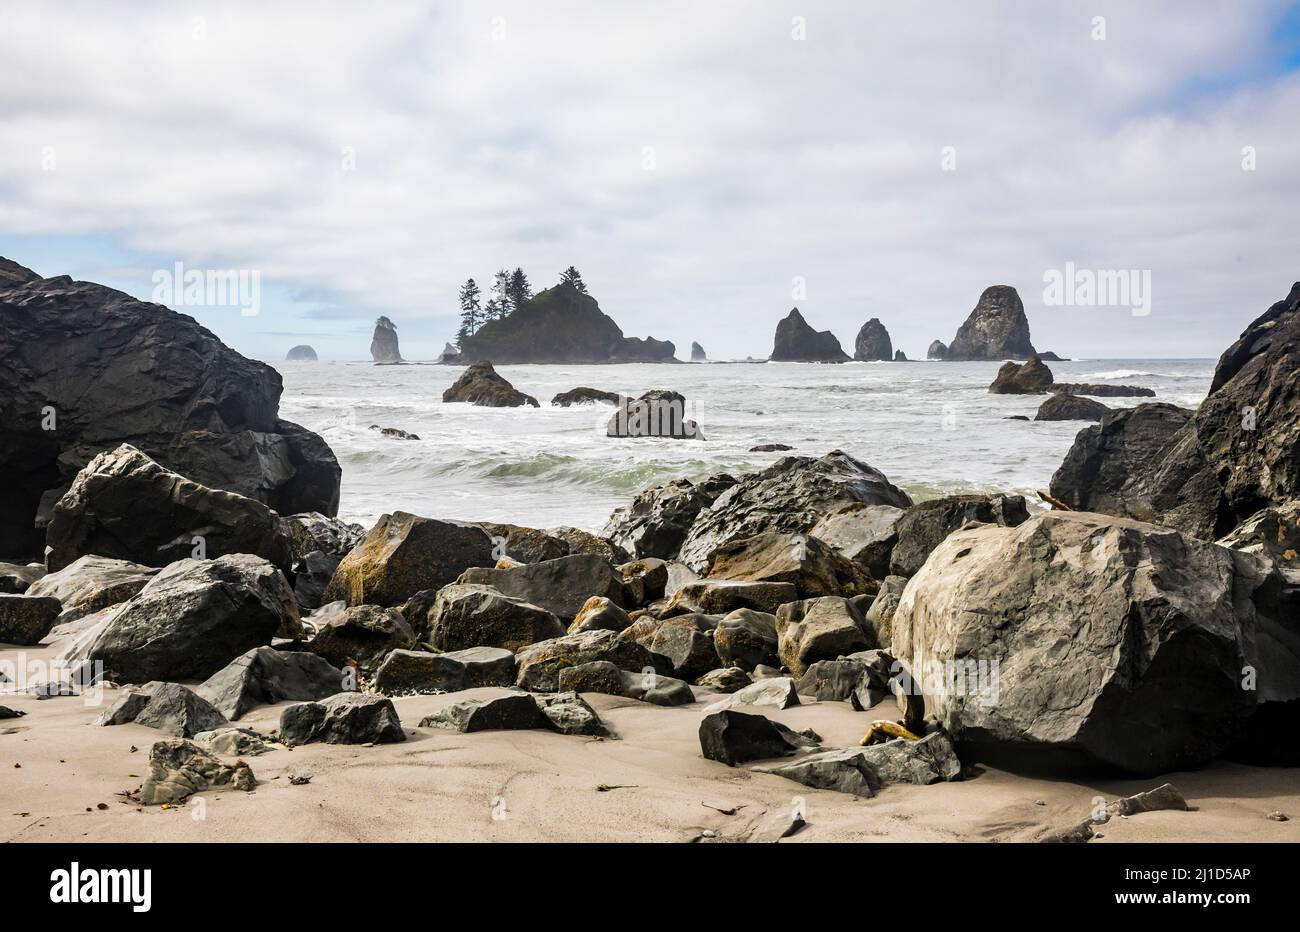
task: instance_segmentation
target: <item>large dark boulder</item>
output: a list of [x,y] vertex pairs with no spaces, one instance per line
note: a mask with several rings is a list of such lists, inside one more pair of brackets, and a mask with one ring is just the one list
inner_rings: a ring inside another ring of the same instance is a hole
[[404,741],[406,737],[392,701],[383,697],[347,691],[320,701],[291,706],[282,713],[280,721],[280,741],[290,747],[315,742],[346,744],[394,743]]
[[1000,368],[994,381],[989,388],[989,393],[1000,394],[1039,394],[1047,391],[1053,383],[1053,374],[1036,354],[1023,364],[1007,361]]
[[344,672],[316,654],[303,651],[278,651],[267,645],[244,653],[202,683],[195,691],[231,721],[237,720],[256,706],[284,701],[310,701],[323,699],[348,689],[350,682]]
[[371,676],[391,650],[410,649],[416,645],[415,633],[397,609],[371,605],[357,605],[333,615],[319,628],[309,644],[310,651],[338,668],[353,667]]
[[323,594],[343,558],[364,538],[366,531],[359,525],[349,523],[314,512],[289,516],[281,522],[290,539],[294,593],[301,609],[310,610],[317,608],[322,604]]
[[672,675],[687,680],[693,680],[719,667],[720,662],[714,642],[714,630],[717,624],[716,617],[697,613],[662,619],[646,616],[640,617],[624,630],[623,636],[636,641],[653,653],[667,660],[670,666]]
[[827,514],[854,503],[891,505],[906,508],[913,503],[906,493],[891,484],[884,474],[838,450],[819,458],[785,456],[763,471],[745,476],[721,493],[710,506],[699,513],[680,549],[679,559],[697,573],[703,570],[713,552],[725,543],[769,531],[803,534]]
[[878,318],[872,318],[863,325],[856,337],[854,359],[860,361],[891,361],[893,357],[893,349],[891,340],[887,330]]
[[623,401],[623,396],[617,393],[586,387],[578,387],[554,396],[551,401],[552,406],[569,407],[574,405],[599,403],[617,405]]
[[594,692],[634,699],[656,705],[671,706],[690,704],[696,701],[689,685],[680,679],[662,675],[654,671],[632,673],[621,669],[609,661],[594,661],[561,669],[558,674],[558,687],[561,692]]
[[1100,422],[1104,416],[1110,413],[1112,409],[1101,403],[1082,396],[1056,391],[1041,404],[1034,418],[1035,421],[1061,421],[1078,420]]
[[440,651],[454,651],[477,647],[496,647],[514,651],[536,642],[562,636],[566,627],[555,614],[522,598],[511,597],[489,585],[453,584],[439,591],[428,616],[428,644]]
[[420,727],[430,727],[466,733],[490,730],[516,730],[545,729],[550,727],[550,721],[532,697],[521,693],[512,693],[507,695],[481,699],[466,699],[448,705],[421,720]]
[[59,617],[61,610],[61,604],[58,599],[24,594],[0,594],[0,643],[23,645],[34,645],[39,643],[47,636]]
[[126,687],[115,703],[101,715],[96,724],[107,726],[126,724],[131,722],[160,730],[177,737],[187,738],[228,725],[227,718],[198,692],[176,683],[151,682],[140,687]]
[[637,558],[654,557],[665,559],[675,558],[693,523],[701,511],[713,503],[719,495],[737,481],[725,473],[696,484],[686,479],[673,480],[665,485],[650,488],[640,493],[630,505],[616,510],[605,527],[604,534]]
[[584,554],[573,554],[557,559],[501,569],[476,567],[468,569],[458,578],[457,583],[492,587],[508,596],[525,601],[554,614],[567,624],[576,616],[590,596],[603,596],[624,609],[634,609],[635,603],[620,575],[609,563],[599,556]]
[[602,312],[595,298],[566,281],[535,295],[503,319],[489,321],[462,343],[460,361],[467,363],[489,360],[502,364],[553,363],[672,362],[675,348],[671,342],[626,337],[614,320]]
[[704,440],[704,436],[697,422],[687,417],[687,403],[684,396],[671,390],[655,389],[646,392],[636,399],[622,399],[619,407],[607,422],[606,435],[610,437],[627,438],[659,438]]
[[402,512],[383,515],[360,542],[342,560],[322,597],[323,602],[342,600],[351,605],[369,604],[391,606],[402,604],[421,591],[438,589],[453,582],[470,567],[492,567],[497,562],[491,537],[482,527],[421,517]]
[[763,716],[728,710],[721,710],[705,716],[701,721],[698,733],[702,754],[705,758],[733,766],[750,761],[785,756],[814,743],[786,727]]
[[253,555],[235,554],[208,560],[181,560],[166,567],[108,619],[72,662],[102,663],[104,678],[115,682],[144,683],[153,680],[199,680],[207,678],[250,649],[269,644],[274,636],[302,635],[298,611],[284,576],[273,565]]
[[58,599],[62,604],[64,614],[76,612],[76,616],[65,614],[64,621],[94,613],[127,600],[137,594],[158,572],[157,568],[127,561],[86,554],[63,569],[46,575],[34,583],[27,591],[28,596],[46,596]]
[[970,521],[1014,527],[1028,519],[1029,513],[1023,495],[955,495],[925,501],[908,509],[895,525],[897,540],[890,557],[890,574],[909,577],[919,570],[935,547],[951,533]]
[[95,283],[75,282],[66,276],[47,279],[4,259],[5,272],[0,278],[0,474],[5,477],[5,494],[0,497],[0,554],[34,557],[41,554],[45,537],[36,525],[79,470],[97,454],[128,442],[165,466],[205,486],[233,492],[261,501],[282,514],[311,510],[333,515],[337,510],[341,470],[321,438],[277,417],[282,382],[275,369],[237,354],[191,318]]
[[47,532],[47,566],[52,572],[64,569],[86,553],[160,567],[193,556],[210,558],[235,553],[255,554],[288,572],[292,565],[290,539],[277,515],[262,503],[235,493],[209,488],[167,469],[132,446],[124,444],[113,451],[99,454],[84,467],[54,507]]
[[816,362],[847,362],[850,357],[844,353],[838,340],[831,331],[816,331],[805,321],[798,308],[794,308],[776,327],[774,348],[770,358],[774,361]]
[[1087,513],[1053,512],[1035,516],[1017,527],[980,526],[956,531],[940,544],[908,586],[893,618],[893,654],[909,668],[914,687],[923,692],[925,708],[957,742],[984,758],[1011,767],[1112,769],[1147,775],[1199,766],[1228,748],[1256,707],[1257,695],[1242,684],[1248,667],[1256,668],[1255,632],[1262,614],[1276,599],[1275,577],[1264,560],[1151,524]]
[[652,670],[667,674],[672,669],[666,660],[653,654],[636,641],[619,633],[606,630],[592,630],[568,635],[537,643],[521,649],[516,656],[516,685],[527,690],[543,692],[555,692],[559,687],[559,672],[566,668],[596,661],[609,661],[620,669],[630,672],[641,672]]
[[516,390],[510,382],[496,372],[491,362],[482,361],[471,364],[452,385],[442,394],[443,403],[461,402],[490,407],[519,407],[524,406],[539,407],[537,400],[531,396]]
[[569,541],[544,530],[508,524],[489,522],[477,522],[492,538],[495,556],[499,559],[507,559],[521,563],[534,563],[566,556],[572,552]]
[[1036,352],[1030,340],[1029,326],[1021,300],[1014,287],[996,284],[985,289],[978,302],[949,345],[945,358],[952,361],[977,360],[1029,359]]

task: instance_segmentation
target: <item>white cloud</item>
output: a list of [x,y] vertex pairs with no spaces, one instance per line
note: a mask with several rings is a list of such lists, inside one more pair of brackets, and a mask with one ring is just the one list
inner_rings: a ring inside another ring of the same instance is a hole
[[[522,265],[540,286],[573,262],[626,333],[701,342],[715,355],[766,354],[775,322],[791,307],[790,278],[807,277],[806,316],[849,346],[863,320],[879,315],[909,355],[951,335],[987,283],[1016,284],[1030,312],[1036,344],[1071,356],[1214,355],[1295,280],[1300,237],[1286,210],[1300,166],[1300,78],[1268,69],[1280,3],[1237,3],[1229,13],[1180,3],[1098,4],[587,3],[307,4],[40,4],[6,3],[0,45],[0,232],[10,237],[106,236],[130,256],[260,269],[269,286],[331,295],[327,316],[389,314],[402,323],[404,348],[436,353],[450,333],[457,285],[470,274],[482,281],[501,265]],[[1148,319],[1119,310],[1042,308],[1042,274],[1069,261],[1081,267],[1152,268],[1156,306]],[[300,309],[280,307],[263,329],[284,331]],[[213,325],[236,346],[256,352],[257,339]],[[1241,148],[1257,149],[1258,171],[1241,171]],[[791,40],[791,17],[806,17],[807,40]],[[941,171],[942,147],[956,147],[957,170]],[[1093,16],[1106,15],[1106,41],[1091,39]],[[355,150],[356,171],[342,169],[343,148]],[[654,147],[655,170],[643,169],[646,147]],[[41,168],[51,146],[57,169]]]

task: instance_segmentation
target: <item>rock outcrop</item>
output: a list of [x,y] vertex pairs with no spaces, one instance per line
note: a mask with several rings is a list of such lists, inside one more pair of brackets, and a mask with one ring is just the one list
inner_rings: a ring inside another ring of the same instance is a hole
[[474,584],[452,584],[440,590],[428,616],[428,644],[440,651],[455,651],[478,647],[504,648],[513,652],[533,643],[565,635],[565,626],[553,612],[520,598],[511,597],[488,585]]
[[1255,664],[1254,634],[1260,614],[1276,594],[1265,562],[1155,525],[1087,513],[1053,512],[1033,517],[1016,528],[981,526],[956,531],[940,544],[904,591],[893,620],[893,654],[910,669],[913,690],[923,693],[926,709],[956,741],[988,759],[1020,767],[1108,767],[1142,775],[1196,767],[1220,753],[1233,741],[1256,706],[1256,693],[1242,687],[1243,670]]
[[731,476],[719,475],[697,484],[683,478],[645,490],[628,506],[615,510],[605,528],[604,534],[637,558],[654,557],[670,560],[676,556],[693,523],[702,510],[710,506],[722,493],[737,481]]
[[934,340],[929,346],[927,350],[927,359],[936,360],[942,360],[947,358],[948,352],[948,346],[939,340]]
[[705,362],[709,360],[703,347],[697,342],[692,342],[690,350],[690,362]]
[[285,701],[313,701],[323,699],[348,689],[349,681],[344,672],[316,654],[303,651],[279,651],[264,645],[244,653],[203,682],[195,691],[230,721],[237,720],[257,706]]
[[1015,288],[1003,284],[985,288],[976,306],[949,345],[945,358],[954,361],[983,360],[1027,359],[1036,354],[1030,339],[1029,326],[1021,300]]
[[624,609],[635,608],[634,600],[620,574],[601,557],[587,554],[572,554],[558,559],[506,568],[476,567],[468,569],[456,580],[458,584],[491,587],[506,595],[539,607],[557,616],[567,625],[582,609],[591,596],[603,596]]
[[235,353],[191,318],[95,283],[75,282],[66,276],[46,279],[5,259],[0,264],[0,399],[0,475],[5,476],[5,493],[0,498],[0,554],[38,558],[44,547],[43,527],[48,511],[82,467],[97,454],[128,442],[164,466],[208,487],[235,492],[264,503],[282,514],[316,510],[331,515],[337,512],[340,476],[339,464],[320,437],[278,417],[282,378],[273,368]]
[[559,363],[673,362],[675,348],[672,342],[626,337],[614,320],[601,311],[596,299],[568,282],[562,283],[538,293],[503,319],[489,321],[462,342],[460,361],[466,363],[493,360],[500,364]]
[[686,416],[687,403],[685,397],[674,391],[658,389],[648,391],[636,399],[624,399],[617,410],[607,423],[606,433],[608,437],[631,438],[658,438],[704,440],[704,436],[697,423]]
[[375,327],[370,348],[373,361],[377,363],[395,363],[403,361],[400,351],[398,337],[395,325],[385,317],[381,317]]
[[47,574],[32,584],[26,594],[30,596],[44,596],[56,598],[61,602],[64,621],[94,613],[127,600],[137,594],[158,572],[157,568],[131,562],[92,555],[79,558],[62,570]]
[[847,362],[850,357],[844,353],[838,340],[831,331],[815,331],[805,320],[797,308],[793,308],[788,315],[777,324],[773,349],[770,359],[774,361],[819,362]]
[[62,605],[57,598],[35,596],[23,594],[0,594],[0,643],[23,645],[37,645],[47,636],[60,615]]
[[1156,393],[1153,389],[1145,387],[1117,384],[1071,383],[1053,383],[1050,387],[1051,391],[1079,395],[1101,397],[1154,397]]
[[312,346],[303,344],[292,347],[287,353],[285,357],[287,361],[317,361],[318,357],[316,352]]
[[912,507],[901,516],[894,528],[897,540],[889,556],[889,574],[908,578],[918,572],[933,550],[951,533],[969,522],[975,522],[1015,527],[1028,520],[1029,514],[1025,499],[1018,495],[954,495],[928,500]]
[[1040,406],[1034,418],[1035,421],[1061,421],[1078,420],[1099,422],[1113,410],[1101,403],[1085,397],[1061,392],[1054,392]]
[[1036,394],[1048,391],[1053,383],[1053,375],[1050,370],[1041,360],[1039,356],[1035,355],[1023,364],[1008,361],[1002,365],[988,391],[995,394]]
[[891,361],[893,357],[893,349],[891,340],[887,330],[878,318],[872,318],[863,325],[856,337],[854,359],[860,361]]
[[436,361],[441,364],[448,364],[459,360],[459,350],[449,342],[445,342],[443,351],[438,356]]
[[490,407],[516,407],[525,406],[540,407],[536,399],[515,389],[508,380],[498,374],[490,361],[481,361],[470,365],[451,387],[444,391],[442,398],[444,403],[463,402]]
[[618,405],[625,399],[617,393],[586,387],[578,387],[558,394],[551,399],[552,406],[567,407],[580,404],[593,404],[597,403]]
[[280,741],[291,747],[313,742],[344,744],[394,743],[404,741],[406,737],[392,701],[383,697],[347,691],[317,702],[308,702],[285,709],[280,718]]
[[87,553],[159,567],[190,556],[213,557],[236,553],[256,554],[287,572],[292,564],[290,539],[278,516],[262,503],[235,493],[209,488],[167,469],[130,445],[124,444],[112,451],[98,454],[78,473],[67,492],[54,505],[47,532],[47,567],[52,571],[62,570]]

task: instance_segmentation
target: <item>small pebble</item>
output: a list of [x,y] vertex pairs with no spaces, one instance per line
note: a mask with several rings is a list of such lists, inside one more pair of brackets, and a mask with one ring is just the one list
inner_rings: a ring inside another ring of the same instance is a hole
[[1268,814],[1267,819],[1278,822],[1284,822],[1289,821],[1289,817],[1284,813],[1279,810],[1277,810]]
[[1045,800],[1039,799],[1035,801],[1035,805],[1040,806],[1046,806],[1047,804]]

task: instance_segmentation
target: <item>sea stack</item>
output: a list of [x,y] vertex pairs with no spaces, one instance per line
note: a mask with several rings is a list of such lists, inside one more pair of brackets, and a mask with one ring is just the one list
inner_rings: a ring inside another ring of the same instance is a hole
[[805,320],[797,307],[777,324],[773,352],[769,358],[773,361],[820,362],[844,362],[850,359],[843,351],[838,339],[829,331],[815,331]]
[[1036,353],[1030,339],[1029,326],[1020,297],[1013,286],[995,285],[985,289],[974,309],[960,328],[948,348],[946,356],[947,360],[980,360],[997,361],[1009,359],[1027,359]]
[[318,358],[316,351],[309,345],[298,345],[291,348],[286,355],[286,361],[316,361]]
[[457,361],[459,357],[459,351],[452,343],[448,342],[444,344],[444,349],[437,359],[437,363],[445,364]]
[[373,361],[377,363],[394,363],[403,361],[400,352],[395,324],[385,316],[381,316],[376,322],[370,349]]
[[928,348],[927,353],[927,359],[936,360],[942,360],[947,358],[948,352],[948,346],[941,341],[935,339]]
[[697,342],[692,342],[691,347],[691,353],[690,360],[693,362],[706,362],[708,358],[703,347]]
[[887,330],[878,318],[872,318],[863,325],[858,334],[855,343],[854,359],[860,361],[888,361],[893,359],[893,350],[891,340]]

